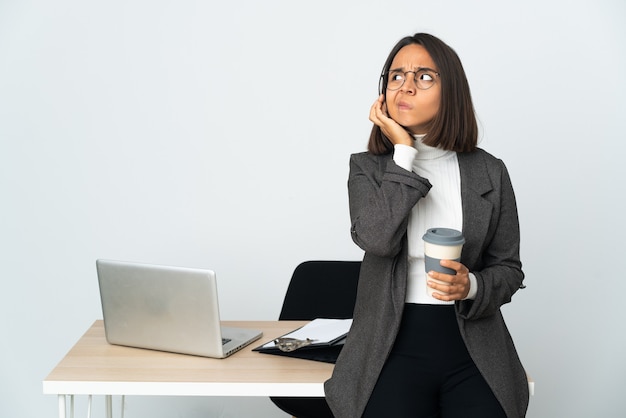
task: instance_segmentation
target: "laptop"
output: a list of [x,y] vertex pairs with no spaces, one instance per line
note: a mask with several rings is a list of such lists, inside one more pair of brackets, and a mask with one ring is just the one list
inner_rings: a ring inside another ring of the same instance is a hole
[[216,277],[215,272],[210,270],[156,265],[99,259],[96,262],[106,339],[111,344],[215,358],[226,358],[261,337],[262,331],[240,328],[222,327],[220,321]]

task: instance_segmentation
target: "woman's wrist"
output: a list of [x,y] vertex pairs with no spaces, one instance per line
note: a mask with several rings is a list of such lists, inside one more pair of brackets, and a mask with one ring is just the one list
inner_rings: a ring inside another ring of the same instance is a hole
[[408,171],[412,171],[413,162],[418,152],[414,147],[402,144],[395,144],[394,147],[394,152],[393,159],[396,164],[400,167]]
[[468,294],[463,300],[474,300],[476,296],[477,290],[477,280],[476,276],[472,273],[471,272],[467,275],[469,276],[469,280],[470,288]]

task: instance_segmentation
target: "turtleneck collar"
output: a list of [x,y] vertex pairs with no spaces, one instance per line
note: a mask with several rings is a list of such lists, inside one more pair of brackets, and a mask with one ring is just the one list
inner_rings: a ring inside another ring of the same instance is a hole
[[426,134],[421,134],[417,135],[413,135],[414,140],[413,143],[418,152],[415,159],[424,160],[431,160],[446,157],[455,152],[453,151],[444,150],[439,148],[426,145],[422,142]]

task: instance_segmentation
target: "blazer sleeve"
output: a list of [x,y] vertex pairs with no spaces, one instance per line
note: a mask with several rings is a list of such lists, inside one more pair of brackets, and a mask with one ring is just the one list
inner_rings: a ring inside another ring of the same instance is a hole
[[411,210],[422,197],[426,196],[431,187],[428,180],[398,166],[389,155],[385,156],[376,156],[366,153],[360,153],[351,155],[348,183],[349,206],[351,221],[351,235],[353,240],[360,248],[369,253],[381,257],[395,257],[401,250],[406,233],[409,215]]
[[495,314],[501,306],[511,301],[513,295],[518,289],[523,288],[524,275],[520,258],[520,230],[515,196],[508,172],[503,162],[498,160],[497,170],[491,171],[490,175],[496,187],[492,191],[488,197],[493,206],[490,230],[477,264],[470,268],[477,278],[477,293],[474,301],[468,300],[459,302],[459,312],[464,319],[473,320],[478,319]]

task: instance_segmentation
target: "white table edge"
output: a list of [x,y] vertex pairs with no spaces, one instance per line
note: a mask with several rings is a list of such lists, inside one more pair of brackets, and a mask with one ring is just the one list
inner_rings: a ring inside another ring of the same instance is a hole
[[105,382],[79,381],[51,381],[45,380],[43,384],[43,394],[70,395],[133,395],[176,396],[240,396],[261,397],[274,396],[297,397],[324,397],[323,383],[269,383],[265,382],[253,383],[248,383],[180,382]]

